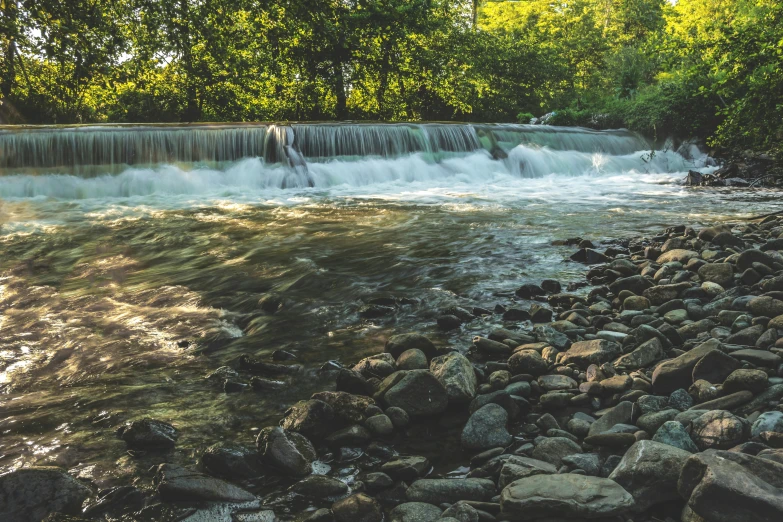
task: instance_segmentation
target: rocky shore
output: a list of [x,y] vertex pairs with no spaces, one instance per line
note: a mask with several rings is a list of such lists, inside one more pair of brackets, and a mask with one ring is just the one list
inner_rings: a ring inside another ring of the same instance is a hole
[[[166,462],[165,455],[177,446],[177,428],[150,418],[120,427],[117,433],[132,454],[161,455],[152,480],[98,492],[57,468],[26,468],[0,476],[0,519],[9,521],[166,520],[251,522],[281,520],[317,522],[464,522],[568,520],[722,522],[783,521],[783,219],[772,216],[761,221],[696,229],[678,225],[655,237],[613,241],[600,248],[578,238],[568,242],[579,248],[572,259],[589,265],[585,282],[563,286],[551,279],[516,290],[517,304],[493,309],[452,307],[437,319],[438,328],[458,332],[467,325],[503,324],[453,346],[440,346],[417,332],[391,336],[380,353],[345,367],[330,362],[323,369],[334,374],[334,388],[292,405],[278,425],[260,429],[253,447],[238,441],[219,441],[200,456],[200,465],[191,469]],[[293,354],[280,351],[268,362],[243,355],[234,367],[222,367],[206,377],[224,392],[273,393],[301,372]],[[460,452],[453,461],[466,463],[444,474],[426,456],[402,450],[412,438],[423,437],[432,426],[452,426]],[[398,302],[380,299],[367,310],[394,309]]]

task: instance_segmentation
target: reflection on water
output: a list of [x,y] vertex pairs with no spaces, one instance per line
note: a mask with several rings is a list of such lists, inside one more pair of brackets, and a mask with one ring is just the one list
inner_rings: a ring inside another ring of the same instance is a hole
[[[597,239],[651,232],[672,224],[705,222],[776,210],[776,192],[690,190],[673,183],[684,166],[631,169],[622,158],[584,165],[582,175],[556,174],[530,179],[481,153],[432,165],[415,156],[397,159],[310,165],[316,188],[284,190],[259,175],[259,160],[246,160],[225,171],[185,171],[169,166],[89,179],[61,176],[0,176],[0,332],[0,472],[23,465],[55,463],[105,486],[147,470],[151,461],[129,457],[113,430],[126,420],[149,416],[173,423],[182,431],[177,451],[169,459],[190,464],[207,445],[224,439],[251,444],[256,429],[276,422],[290,403],[330,386],[329,376],[318,370],[327,359],[349,362],[381,350],[388,333],[415,329],[429,333],[438,343],[467,349],[471,333],[440,334],[433,328],[438,311],[452,304],[489,307],[506,302],[520,284],[554,276],[564,282],[583,278],[583,267],[566,261],[571,248],[551,246],[552,240],[579,237]],[[265,358],[280,347],[296,353],[306,369],[283,392],[225,394],[203,376],[247,352]],[[364,321],[357,313],[366,302],[380,295],[413,298],[419,304],[402,306],[394,316]],[[283,296],[282,311],[268,316],[257,302],[272,291]],[[544,154],[523,164],[539,161],[555,173],[559,165]]]

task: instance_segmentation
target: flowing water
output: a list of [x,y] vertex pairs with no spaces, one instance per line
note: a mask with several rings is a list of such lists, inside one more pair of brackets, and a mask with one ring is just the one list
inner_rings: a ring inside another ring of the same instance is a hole
[[[688,189],[679,184],[688,169],[709,170],[708,161],[693,148],[651,151],[645,139],[628,132],[511,125],[262,125],[0,128],[0,472],[32,464],[57,464],[103,488],[143,476],[152,461],[130,456],[113,431],[126,420],[151,417],[171,422],[182,432],[176,451],[165,459],[193,463],[207,445],[223,440],[252,444],[257,428],[276,423],[289,404],[330,386],[334,376],[318,369],[327,359],[347,363],[381,351],[388,334],[416,330],[430,334],[437,343],[467,349],[472,332],[438,333],[434,323],[439,311],[451,305],[492,307],[513,302],[513,292],[520,284],[553,277],[565,282],[583,280],[584,267],[566,260],[574,247],[552,246],[553,240],[580,237],[596,240],[655,232],[674,224],[699,224],[778,210],[775,191]],[[224,394],[203,376],[247,353],[266,358],[278,348],[296,353],[305,370],[282,392]],[[366,320],[358,313],[371,299],[386,297],[409,298],[393,315]],[[257,302],[271,291],[283,297],[283,308],[273,316],[263,312]],[[469,327],[485,333],[488,323]]]

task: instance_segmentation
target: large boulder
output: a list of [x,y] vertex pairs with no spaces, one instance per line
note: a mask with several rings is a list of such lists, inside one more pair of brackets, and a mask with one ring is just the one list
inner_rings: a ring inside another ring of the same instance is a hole
[[688,507],[697,515],[710,522],[778,522],[783,520],[783,464],[767,459],[760,458],[738,452],[709,450],[690,457],[683,467],[678,484],[679,495],[688,501]]
[[653,388],[657,394],[668,395],[676,390],[681,388],[688,389],[692,383],[692,379],[693,369],[699,361],[712,351],[719,350],[720,343],[717,339],[712,339],[673,359],[662,362],[655,368],[652,378]]
[[395,360],[404,352],[411,349],[417,349],[422,351],[429,359],[437,355],[437,350],[433,343],[426,337],[417,333],[408,333],[391,336],[387,341],[385,347],[385,352],[389,353],[393,356]]
[[647,440],[643,440],[636,443],[629,448],[618,465],[608,478],[616,482],[632,495],[635,501],[635,511],[641,512],[655,505],[673,500],[678,499],[677,484],[681,470],[686,460],[690,457],[691,453],[669,445]]
[[337,502],[332,505],[332,511],[336,522],[382,522],[384,518],[382,509],[379,503],[372,498],[362,493],[358,493]]
[[334,430],[334,408],[321,400],[312,400],[300,401],[295,404],[285,412],[285,416],[281,423],[281,427],[289,431],[297,432],[311,439],[319,439],[325,436]]
[[51,513],[80,514],[82,504],[90,494],[90,490],[60,468],[52,467],[30,467],[15,470],[0,476],[0,520],[19,522],[39,522]]
[[462,478],[460,479],[421,479],[413,482],[406,492],[407,499],[411,502],[422,502],[437,505],[445,503],[451,504],[461,500],[482,502],[487,501],[495,495],[495,485],[491,480],[479,478]]
[[411,370],[413,371],[398,372],[388,377],[382,382],[380,393],[383,403],[388,407],[398,407],[402,409],[411,417],[424,417],[442,413],[447,408],[449,399],[447,390],[443,385],[433,374],[426,370]]
[[513,440],[506,427],[508,420],[508,413],[503,407],[497,404],[490,403],[482,407],[473,413],[462,431],[461,440],[462,448],[479,451],[508,446]]
[[614,361],[614,366],[618,367],[622,366],[630,370],[644,368],[661,359],[665,356],[660,339],[654,338],[643,343],[630,353],[621,356]]
[[498,488],[503,488],[507,485],[517,480],[531,476],[541,474],[557,474],[558,468],[551,464],[537,459],[512,455],[510,455],[501,467],[498,483]]
[[577,342],[572,344],[561,361],[564,364],[572,363],[584,369],[591,364],[601,364],[615,359],[622,354],[622,348],[620,344],[615,342],[599,339]]
[[750,437],[750,425],[746,419],[738,417],[727,411],[721,410],[713,410],[705,413],[692,422],[691,437],[700,450],[715,449],[728,449],[740,444]]
[[253,494],[228,482],[173,464],[161,464],[157,468],[154,482],[157,486],[157,490],[162,500],[167,502],[190,501],[196,502],[201,501],[240,503],[252,501],[256,498]]
[[262,462],[277,469],[287,475],[297,477],[309,475],[312,471],[312,464],[317,455],[312,443],[304,436],[296,432],[291,432],[279,427],[268,427],[261,430],[257,438],[256,443]]
[[507,520],[532,520],[542,518],[557,520],[575,518],[586,519],[619,516],[630,512],[634,506],[634,498],[618,484],[612,480],[596,477],[567,473],[554,475],[536,475],[518,480],[505,487],[500,495],[501,515]]
[[771,411],[762,414],[755,420],[751,427],[751,435],[754,437],[758,437],[764,432],[770,432],[783,433],[783,412],[777,411]]
[[435,377],[445,388],[447,392],[449,401],[455,403],[462,403],[471,401],[475,396],[478,383],[476,375],[472,365],[464,355],[454,352],[443,356],[433,358],[430,364],[430,370]]
[[718,350],[708,352],[700,361],[695,364],[692,374],[693,383],[699,380],[704,380],[712,384],[721,384],[734,371],[740,368],[741,364],[734,358]]
[[512,354],[508,361],[509,368],[513,374],[529,374],[534,376],[538,376],[544,374],[548,371],[549,364],[541,355],[538,351],[532,350],[519,350]]

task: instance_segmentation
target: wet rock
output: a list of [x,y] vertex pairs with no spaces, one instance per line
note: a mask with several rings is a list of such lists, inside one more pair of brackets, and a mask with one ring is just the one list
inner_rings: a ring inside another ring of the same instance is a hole
[[783,363],[783,358],[774,353],[765,350],[749,349],[745,349],[732,352],[731,355],[741,361],[749,362],[754,365],[769,368],[776,368]]
[[680,411],[685,411],[693,406],[693,399],[688,393],[685,389],[678,389],[671,393],[669,397],[669,404],[671,407]]
[[504,408],[496,404],[487,404],[472,414],[462,432],[461,439],[462,447],[469,450],[482,451],[489,449],[508,446],[512,442],[512,437],[507,430],[508,414]]
[[562,465],[562,458],[571,455],[582,453],[582,448],[575,442],[568,438],[562,437],[553,437],[551,438],[543,438],[536,446],[532,454],[533,458],[550,464],[558,468]]
[[591,364],[601,364],[615,359],[622,354],[622,347],[617,343],[600,339],[589,341],[584,341],[573,343],[562,359],[563,364],[573,363],[582,368],[586,368]]
[[680,471],[691,453],[669,445],[647,440],[643,440],[636,443],[628,449],[621,461],[608,478],[616,482],[632,495],[635,501],[634,511],[639,512],[644,511],[655,505],[679,499],[677,488]]
[[549,363],[541,357],[537,351],[531,350],[522,350],[513,353],[508,362],[511,373],[515,375],[526,374],[537,376],[541,375],[547,372],[549,367]]
[[392,374],[397,371],[396,361],[392,354],[388,353],[384,353],[371,356],[363,359],[352,368],[354,371],[359,372],[364,378],[384,378]]
[[343,496],[348,493],[349,487],[343,482],[334,478],[321,475],[311,475],[294,484],[290,489],[293,493],[308,497],[320,499],[330,499]]
[[624,401],[609,410],[602,416],[592,424],[589,431],[589,435],[596,435],[607,431],[617,424],[633,424],[634,403],[628,401]]
[[695,364],[692,374],[693,383],[699,380],[705,380],[710,383],[715,384],[723,383],[726,378],[734,371],[740,367],[740,363],[734,358],[718,350],[715,350],[708,353],[700,360]]
[[280,427],[267,427],[260,431],[256,443],[262,462],[275,468],[287,475],[297,477],[309,475],[312,471],[312,464],[316,457],[316,452],[310,441],[304,436],[298,433],[287,431]]
[[357,395],[339,391],[327,391],[316,393],[312,395],[311,400],[316,400],[327,404],[333,409],[336,420],[343,423],[354,424],[362,422],[368,409],[375,404],[373,399],[362,395]]
[[741,453],[711,450],[690,457],[683,468],[678,485],[678,489],[681,497],[688,500],[688,507],[703,520],[719,522],[735,522],[742,521],[775,522],[783,520],[783,464]]
[[365,425],[373,435],[382,437],[387,436],[392,434],[394,430],[394,426],[390,418],[384,414],[376,415],[369,418],[365,421]]
[[728,449],[744,442],[750,436],[750,426],[747,421],[734,415],[727,411],[713,410],[702,415],[693,421],[692,426],[691,437],[701,451],[709,449]]
[[396,363],[398,370],[406,370],[425,369],[429,368],[427,357],[420,349],[411,349],[405,351],[397,358]]
[[655,442],[666,444],[690,453],[696,453],[699,451],[697,447],[690,437],[684,426],[678,421],[674,420],[665,422],[655,433],[652,439]]
[[276,380],[260,377],[252,377],[250,381],[250,385],[253,390],[261,392],[272,391],[278,391],[283,389],[289,386],[283,381]]
[[641,295],[647,289],[653,286],[652,282],[646,278],[640,275],[636,275],[618,279],[608,286],[611,292],[617,295],[623,290],[627,290],[636,295]]
[[208,472],[212,474],[229,478],[249,478],[261,475],[257,462],[258,456],[257,452],[239,444],[228,442],[220,442],[207,448],[201,458],[201,463]]
[[702,281],[711,282],[724,286],[733,281],[733,266],[728,263],[712,263],[701,266],[698,271],[699,276]]
[[689,283],[680,283],[676,284],[671,284],[654,286],[644,291],[643,295],[650,300],[652,305],[659,306],[678,298],[681,293],[691,287]]
[[502,491],[500,501],[502,514],[506,519],[517,520],[526,520],[544,518],[559,520],[571,518],[589,519],[603,517],[610,517],[628,513],[634,506],[634,498],[614,481],[603,478],[572,474],[538,475],[518,480],[509,485]]
[[446,410],[448,403],[448,393],[446,389],[433,374],[425,370],[411,370],[413,371],[402,372],[388,377],[381,385],[381,391],[382,401],[389,407],[398,407],[402,409],[411,417],[421,417],[439,414]]
[[337,522],[383,522],[383,513],[380,505],[372,498],[362,493],[358,493],[339,501],[332,505],[332,511]]
[[388,416],[395,428],[400,429],[405,428],[409,424],[410,420],[408,414],[402,408],[396,407],[388,407],[385,412],[387,416]]
[[[322,508],[318,509],[305,519],[304,518],[304,522],[334,522],[334,515],[330,509]],[[276,518],[274,518],[274,512],[271,513],[273,517],[270,522],[276,522]],[[241,521],[237,520],[237,522],[245,522]]]
[[390,522],[433,522],[441,518],[442,510],[438,507],[431,504],[420,502],[410,502],[401,504],[393,509],[389,514]]
[[609,432],[585,437],[584,443],[593,446],[611,448],[626,448],[638,441],[633,433]]
[[426,337],[417,333],[409,333],[391,336],[385,344],[385,351],[391,354],[395,360],[404,352],[411,349],[418,349],[425,353],[429,359],[437,355],[437,350],[433,343]]
[[719,349],[720,342],[713,339],[702,344],[680,356],[674,359],[662,362],[655,368],[652,378],[652,382],[656,393],[669,394],[679,388],[688,388],[692,383],[692,376],[693,370],[697,363],[710,352]]
[[507,357],[512,351],[511,347],[507,344],[478,336],[473,338],[473,348],[480,353],[489,357]]
[[529,312],[531,321],[535,323],[543,323],[552,321],[553,314],[552,310],[537,304],[532,304]]
[[415,456],[398,456],[381,465],[379,471],[387,474],[392,478],[409,482],[425,475],[432,467],[430,463],[425,457]]
[[[498,482],[498,486],[502,488],[511,483],[522,478],[540,474],[554,474],[558,472],[558,468],[551,464],[537,459],[512,455],[503,464],[501,468]],[[572,454],[570,457],[576,456]]]
[[654,434],[665,422],[672,420],[681,412],[674,408],[663,410],[658,412],[648,413],[641,416],[636,420],[636,424],[645,431],[650,434]]
[[754,437],[758,437],[764,432],[768,432],[783,433],[783,412],[777,411],[772,411],[761,414],[751,426],[751,435]]
[[120,428],[117,433],[122,440],[126,443],[129,448],[147,450],[163,450],[173,448],[178,437],[178,431],[170,424],[152,419],[148,418],[131,422]]
[[645,342],[630,353],[621,356],[613,362],[615,366],[622,366],[630,370],[643,368],[648,366],[664,357],[663,346],[658,338],[654,338]]
[[280,425],[286,430],[300,433],[308,438],[317,439],[324,437],[334,429],[335,417],[334,409],[324,401],[311,399],[306,401],[300,401],[294,405],[285,412],[285,417]]
[[466,502],[457,502],[443,512],[441,520],[445,521],[449,518],[454,519],[450,522],[479,522],[480,516],[477,510],[472,506]]
[[59,468],[53,467],[29,467],[15,470],[0,476],[0,519],[17,522],[38,522],[52,513],[80,514],[83,503],[91,493],[88,488]]
[[733,372],[728,376],[723,384],[723,389],[725,393],[733,393],[741,391],[749,391],[755,394],[762,393],[768,386],[768,376],[766,372],[760,370],[738,369]]
[[393,479],[385,473],[379,472],[374,472],[366,474],[362,480],[368,491],[379,491],[390,487],[394,485]]
[[454,352],[446,355],[434,358],[430,365],[430,370],[437,380],[442,384],[446,391],[450,402],[457,403],[463,403],[468,402],[475,397],[478,383],[475,372],[471,363],[464,355]]
[[453,315],[442,315],[437,318],[437,324],[440,329],[446,331],[454,330],[460,328],[463,322],[460,318]]
[[423,502],[436,505],[446,503],[451,504],[461,500],[468,501],[487,501],[495,495],[495,485],[491,480],[476,478],[467,478],[463,479],[421,479],[412,483],[406,494],[409,502]]
[[202,501],[240,503],[255,500],[255,496],[247,491],[225,481],[196,472],[174,464],[161,464],[157,468],[154,482],[157,486],[157,490],[162,500],[166,502],[189,501]]
[[372,392],[372,388],[363,375],[357,371],[346,369],[341,369],[338,373],[336,380],[336,390],[359,395],[368,395]]

